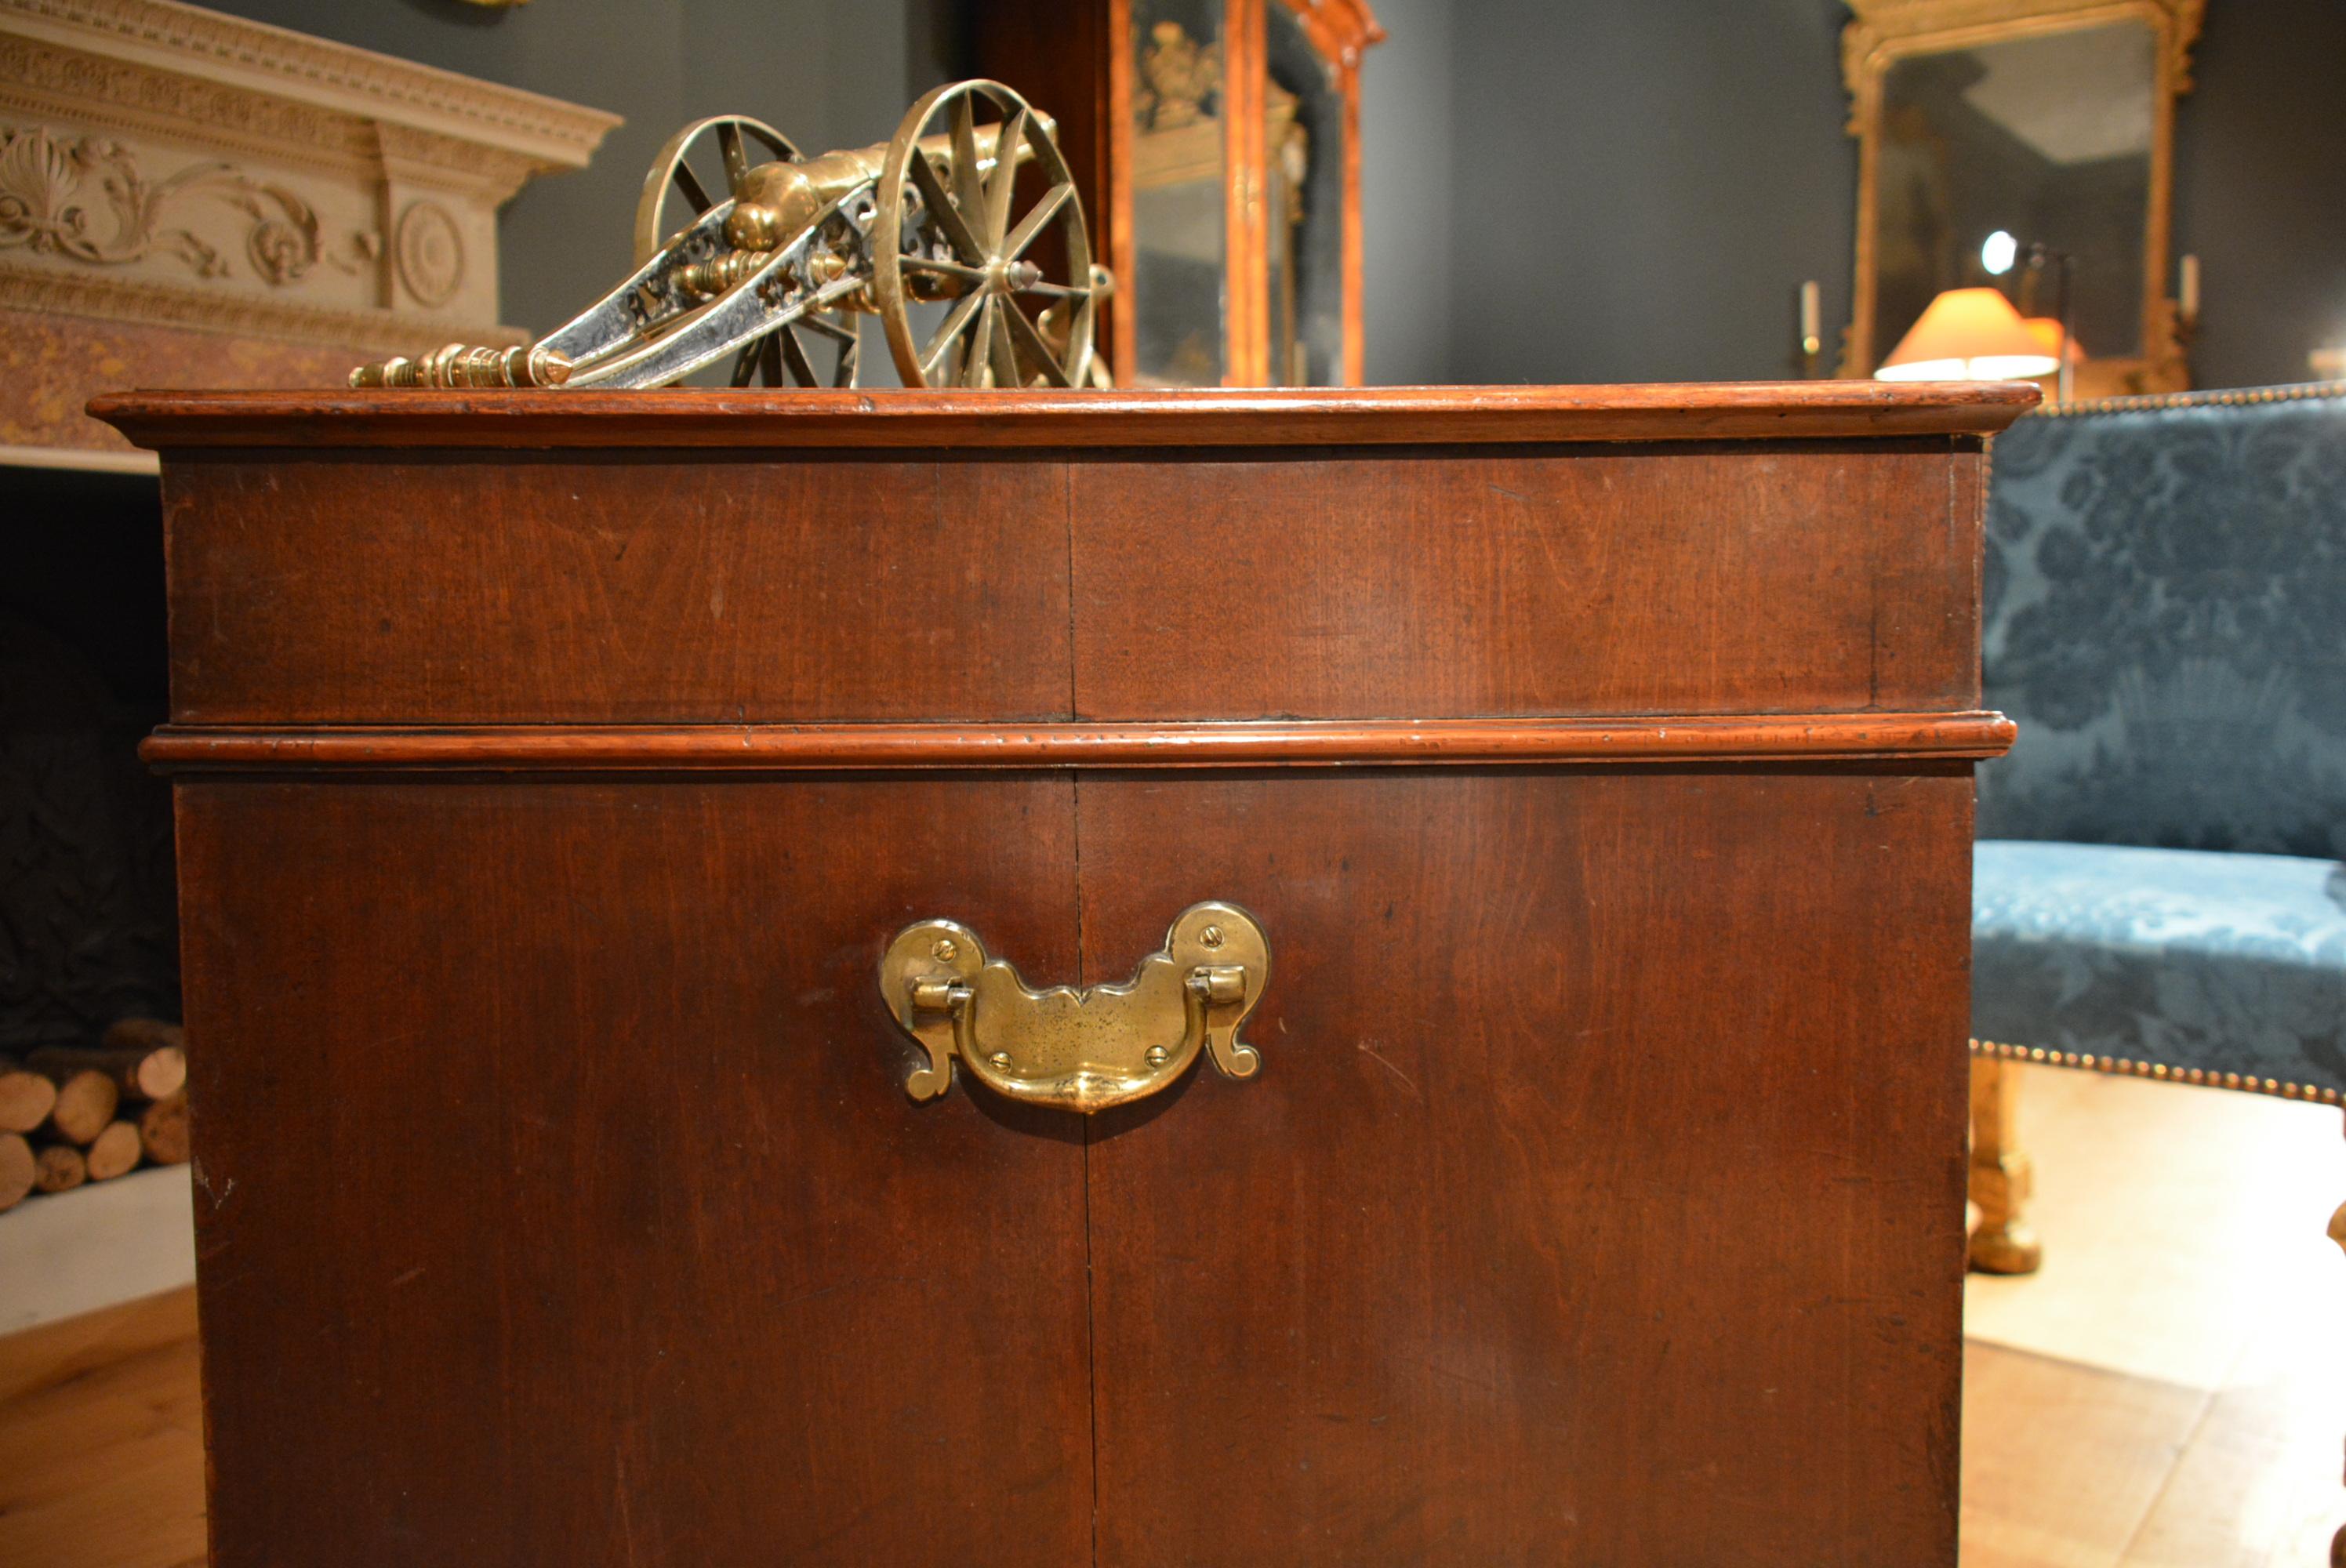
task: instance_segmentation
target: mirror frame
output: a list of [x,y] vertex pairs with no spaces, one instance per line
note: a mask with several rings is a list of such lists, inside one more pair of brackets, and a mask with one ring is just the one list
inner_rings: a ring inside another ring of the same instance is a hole
[[2080,361],[2075,372],[2076,396],[2182,391],[2190,385],[2182,330],[2169,284],[2175,100],[2190,87],[2189,53],[2201,26],[2206,0],[1844,0],[1854,15],[1842,32],[1842,68],[1852,108],[1845,129],[1860,142],[1854,272],[1850,324],[1844,331],[1839,375],[1869,377],[1887,346],[1872,341],[1877,288],[1878,205],[1877,175],[1884,80],[1892,65],[1907,57],[2123,22],[2149,26],[2156,41],[2153,129],[2148,209],[2146,216],[2141,353]]

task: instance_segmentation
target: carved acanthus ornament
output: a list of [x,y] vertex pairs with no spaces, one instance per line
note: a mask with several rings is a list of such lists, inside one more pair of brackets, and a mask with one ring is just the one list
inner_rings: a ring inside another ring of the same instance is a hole
[[136,158],[116,141],[93,136],[64,140],[39,125],[20,130],[0,126],[0,250],[19,247],[102,265],[135,262],[159,249],[178,257],[199,279],[234,276],[236,264],[189,229],[167,221],[175,203],[209,199],[225,203],[247,219],[244,260],[260,280],[279,287],[298,280],[323,257],[319,221],[311,207],[291,190],[218,162],[193,165],[151,186],[141,175]]

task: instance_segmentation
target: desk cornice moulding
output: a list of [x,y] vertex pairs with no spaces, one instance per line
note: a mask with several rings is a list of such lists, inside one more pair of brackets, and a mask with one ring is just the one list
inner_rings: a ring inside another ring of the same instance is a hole
[[137,392],[98,397],[89,410],[138,444],[162,449],[425,447],[566,449],[1086,449],[1174,446],[1251,447],[1831,439],[1865,436],[1981,437],[1994,433],[2039,402],[2039,389],[2026,382],[1838,382],[1328,389],[1209,389],[1025,392],[667,389],[621,392]]
[[2014,739],[2014,725],[1996,712],[1968,712],[1597,718],[995,724],[855,724],[696,726],[479,726],[443,728],[365,727],[263,729],[242,727],[165,726],[142,745],[142,756],[159,769],[247,772],[384,770],[526,772],[1111,769],[1115,769],[1851,762],[1893,760],[1972,761],[2003,755]]

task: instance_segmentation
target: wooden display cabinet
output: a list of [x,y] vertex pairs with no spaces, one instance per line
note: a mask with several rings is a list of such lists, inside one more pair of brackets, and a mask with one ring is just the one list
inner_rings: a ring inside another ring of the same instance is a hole
[[1117,381],[1123,385],[1355,385],[1362,378],[1359,66],[1363,50],[1384,36],[1362,0],[1102,0],[1073,7],[1058,0],[982,0],[976,32],[976,66],[1053,115],[1119,290],[1106,313],[1103,343]]

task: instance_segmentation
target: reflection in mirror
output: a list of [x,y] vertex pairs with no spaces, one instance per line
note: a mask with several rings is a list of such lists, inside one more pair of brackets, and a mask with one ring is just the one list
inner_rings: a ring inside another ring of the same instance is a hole
[[1131,0],[1129,46],[1133,53],[1131,233],[1137,381],[1143,385],[1218,385],[1225,379],[1227,257],[1220,0]]
[[[1992,281],[1982,260],[1982,244],[2000,230],[2070,256],[2076,341],[2087,356],[2132,358],[2143,353],[2143,293],[2157,95],[2157,40],[2147,26],[2129,21],[1901,57],[1884,76],[1877,164],[1878,277],[1872,341],[1878,351],[1897,341],[1941,290]],[[2053,314],[2054,300],[2033,298],[2037,273],[2023,270],[2014,276],[2014,301],[2025,317]]]
[[1273,384],[1331,385],[1342,380],[1342,233],[1343,103],[1326,64],[1307,37],[1299,18],[1283,5],[1270,5],[1266,14],[1269,77],[1266,94],[1266,258],[1269,278],[1270,346],[1268,378]]
[[2188,301],[2170,292],[2169,242],[2176,97],[2189,88],[2190,52],[2202,22],[2203,0],[1844,0],[1853,15],[1842,34],[1842,63],[1861,150],[1853,303],[1840,373],[1872,375],[1933,300],[1962,288],[1998,288],[2023,316],[2045,358],[2062,349],[2059,319],[2066,303],[2075,330],[2062,364],[2062,396],[2093,397],[2179,391],[2191,384],[2186,348],[2196,316]]

